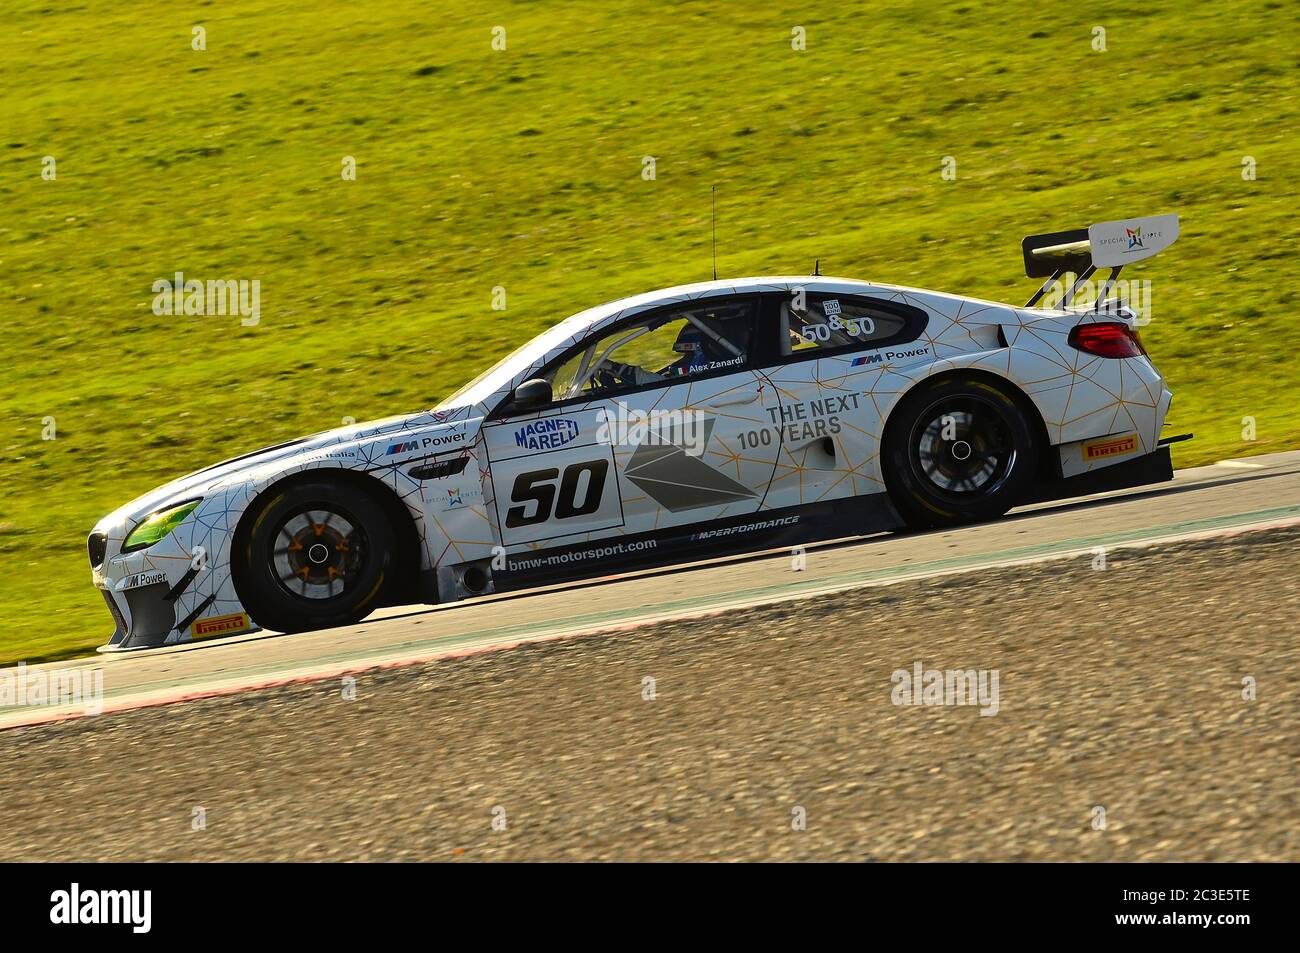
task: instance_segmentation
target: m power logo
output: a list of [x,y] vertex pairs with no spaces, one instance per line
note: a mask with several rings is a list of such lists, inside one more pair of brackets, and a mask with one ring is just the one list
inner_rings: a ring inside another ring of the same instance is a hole
[[417,440],[406,440],[389,445],[384,456],[400,454],[463,441],[467,435],[465,431],[436,434],[426,436]]
[[1107,458],[1131,453],[1138,448],[1137,434],[1129,434],[1124,436],[1093,441],[1083,444],[1082,453],[1085,461]]

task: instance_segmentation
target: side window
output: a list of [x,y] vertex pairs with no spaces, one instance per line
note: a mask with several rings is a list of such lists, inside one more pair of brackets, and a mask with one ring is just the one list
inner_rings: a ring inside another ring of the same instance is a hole
[[679,309],[657,311],[641,319],[590,339],[576,350],[565,354],[542,374],[551,384],[554,401],[621,393],[661,383],[672,383],[688,377],[739,370],[746,364],[756,309],[753,302],[720,301],[707,306],[685,306]]
[[781,356],[807,354],[811,356],[824,352],[876,346],[906,337],[910,322],[907,314],[860,298],[823,293],[794,293],[782,299],[780,319]]

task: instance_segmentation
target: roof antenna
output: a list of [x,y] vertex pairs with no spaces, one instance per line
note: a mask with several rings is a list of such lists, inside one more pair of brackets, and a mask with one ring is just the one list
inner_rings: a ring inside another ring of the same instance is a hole
[[820,260],[819,258],[815,260],[815,265],[814,269],[813,276],[820,276],[820,270],[819,268],[820,264]]
[[717,281],[716,256],[716,184],[712,186],[712,251],[713,273],[713,280]]

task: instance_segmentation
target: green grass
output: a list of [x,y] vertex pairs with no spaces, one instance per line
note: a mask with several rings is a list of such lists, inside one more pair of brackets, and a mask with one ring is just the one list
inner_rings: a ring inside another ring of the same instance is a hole
[[[709,277],[709,186],[718,185],[719,274],[807,273],[818,257],[825,272],[1022,302],[1032,288],[1020,271],[1021,236],[1123,215],[1179,211],[1184,234],[1173,250],[1130,271],[1153,282],[1154,319],[1143,335],[1176,394],[1171,422],[1198,435],[1176,451],[1179,466],[1300,445],[1296,362],[1297,8],[1292,4],[1148,2],[967,4],[877,2],[843,14],[807,5],[660,3],[497,4],[480,17],[448,3],[337,4],[317,11],[268,0],[199,4],[90,2],[71,9],[17,0],[0,35],[0,286],[5,359],[0,364],[0,660],[65,657],[101,643],[111,624],[89,580],[83,537],[99,516],[175,474],[294,435],[429,405],[496,357],[572,311],[622,295]],[[190,277],[260,279],[262,323],[245,329],[236,318],[154,317],[151,283],[180,269]],[[508,50],[491,50],[492,26],[506,26]],[[807,51],[790,50],[791,27],[807,29]],[[358,180],[341,180],[342,156],[356,156]],[[207,50],[189,48],[194,24],[207,27]],[[508,310],[490,309],[495,285],[507,288]],[[942,181],[940,161],[955,156],[958,180]],[[1242,417],[1257,419],[1258,440],[1242,441]],[[1090,48],[1096,25],[1107,29],[1107,53]],[[645,155],[657,157],[657,180],[640,178]],[[40,178],[44,155],[56,157],[56,180]],[[56,418],[57,440],[41,440],[44,417]],[[1257,180],[1240,175],[1245,155],[1257,159]]]

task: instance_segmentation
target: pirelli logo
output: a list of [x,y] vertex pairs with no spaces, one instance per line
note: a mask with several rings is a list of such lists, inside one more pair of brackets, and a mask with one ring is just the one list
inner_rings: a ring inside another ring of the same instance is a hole
[[191,634],[194,639],[206,638],[243,631],[249,627],[249,621],[247,615],[243,613],[233,614],[203,619],[194,622],[191,628]]
[[1123,436],[1094,441],[1083,444],[1083,460],[1092,460],[1111,457],[1129,453],[1137,449],[1138,443],[1136,433]]

